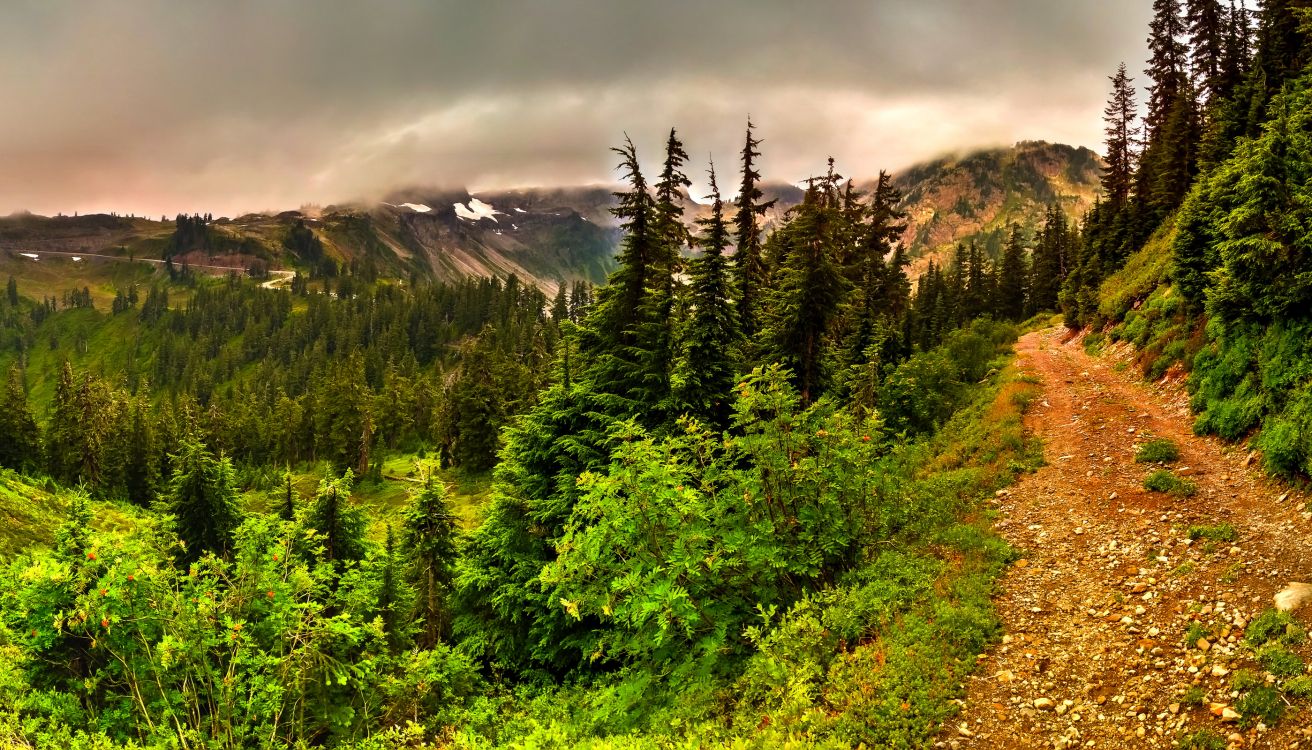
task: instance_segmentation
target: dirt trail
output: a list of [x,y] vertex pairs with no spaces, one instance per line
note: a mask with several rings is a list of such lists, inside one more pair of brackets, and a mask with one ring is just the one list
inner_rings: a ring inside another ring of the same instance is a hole
[[[936,746],[956,748],[1174,748],[1181,733],[1209,727],[1229,738],[1231,747],[1312,748],[1312,708],[1293,709],[1275,729],[1244,729],[1213,714],[1211,703],[1234,704],[1227,669],[1258,668],[1241,639],[1247,622],[1271,605],[1273,595],[1290,580],[1312,580],[1312,514],[1307,513],[1307,497],[1264,478],[1242,448],[1192,435],[1186,397],[1178,387],[1137,383],[1134,366],[1119,366],[1116,356],[1088,357],[1077,342],[1064,342],[1065,329],[1050,329],[1025,336],[1018,345],[1021,369],[1041,379],[1041,394],[1027,412],[1026,426],[1044,440],[1047,465],[996,499],[999,533],[1027,556],[1006,573],[997,603],[1005,628],[1003,642],[982,656],[975,676],[969,681],[963,713],[944,728]],[[1158,436],[1177,443],[1182,457],[1172,467],[1198,484],[1198,494],[1184,499],[1142,489],[1143,478],[1155,467],[1134,462],[1135,446]],[[1239,532],[1235,542],[1188,541],[1189,526],[1229,523]],[[1205,650],[1184,643],[1186,630],[1196,621],[1214,631],[1216,643]],[[1195,684],[1208,696],[1201,707],[1180,706],[1183,693]],[[1312,657],[1312,645],[1298,649],[1305,661]]]

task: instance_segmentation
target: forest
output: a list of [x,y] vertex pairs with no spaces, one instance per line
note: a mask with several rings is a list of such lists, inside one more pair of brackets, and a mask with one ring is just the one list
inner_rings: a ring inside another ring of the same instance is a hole
[[[977,411],[997,397],[1015,322],[1055,300],[1060,260],[1074,234],[1054,210],[1032,271],[1018,230],[997,263],[970,247],[911,287],[896,239],[901,230],[897,193],[885,175],[867,197],[831,168],[781,226],[764,232],[756,135],[749,124],[742,149],[738,201],[726,204],[714,189],[711,215],[689,232],[674,194],[689,185],[685,147],[671,129],[660,174],[649,184],[631,142],[615,150],[630,189],[616,197],[626,231],[618,269],[603,288],[561,288],[553,299],[513,278],[411,286],[347,273],[294,280],[290,291],[188,274],[116,295],[110,311],[99,311],[87,291],[30,300],[13,280],[5,304],[4,349],[12,364],[5,394],[3,465],[68,505],[49,551],[22,550],[6,569],[3,607],[12,729],[38,746],[324,744],[424,739],[476,745],[546,732],[570,742],[685,722],[692,733],[733,731],[723,701],[736,684],[760,682],[740,711],[810,711],[774,691],[790,630],[811,639],[814,618],[862,606],[810,668],[828,670],[841,648],[926,607],[947,607],[962,655],[991,637],[984,573],[1007,553],[954,515],[977,492],[980,470],[998,482],[1036,459],[1018,429],[1019,385],[1003,401],[1010,431],[953,448],[931,445],[939,428],[974,403]],[[352,496],[357,484],[379,482],[387,455],[429,455],[398,523],[380,526]],[[439,470],[477,473],[495,469],[481,525],[466,533],[454,514]],[[873,721],[803,730],[786,720],[780,732],[855,738],[874,732],[925,736],[946,707],[926,694],[903,731]],[[960,546],[972,569],[948,573],[970,601],[939,600],[921,577],[943,565],[929,541]],[[906,663],[906,679],[943,691],[957,667]],[[124,529],[97,529],[96,508],[130,515]],[[317,471],[318,487],[305,494],[293,476]],[[565,693],[569,715],[539,715]],[[916,476],[932,461],[964,472]],[[53,388],[28,381],[30,372],[48,373]]]
[[[1003,635],[991,600],[999,573],[1019,555],[991,530],[987,499],[1043,462],[1042,446],[1021,427],[1036,386],[1012,364],[1016,336],[1058,315],[1094,349],[1116,340],[1134,343],[1145,377],[1185,371],[1199,433],[1252,441],[1270,472],[1293,478],[1312,474],[1312,254],[1307,253],[1311,18],[1300,1],[1267,0],[1255,14],[1210,0],[1155,0],[1145,116],[1125,65],[1111,77],[1103,198],[1079,224],[1054,205],[1032,236],[1017,226],[997,255],[972,244],[910,276],[900,196],[886,173],[864,194],[832,160],[780,222],[769,224],[759,168],[763,142],[748,121],[728,200],[708,162],[709,214],[690,227],[679,199],[695,168],[675,128],[651,171],[629,139],[612,150],[623,182],[612,210],[624,229],[617,267],[604,286],[563,285],[552,295],[513,276],[439,283],[332,265],[301,223],[284,240],[308,259],[288,289],[179,272],[120,290],[107,310],[85,288],[32,296],[12,277],[0,302],[0,496],[8,513],[37,505],[46,528],[0,535],[0,743],[24,748],[455,747],[927,747],[950,718],[978,655]],[[465,480],[484,486],[473,523],[465,523],[452,498]],[[387,482],[407,488],[395,513],[379,514],[367,499]],[[180,217],[174,248],[206,236],[207,216]]]

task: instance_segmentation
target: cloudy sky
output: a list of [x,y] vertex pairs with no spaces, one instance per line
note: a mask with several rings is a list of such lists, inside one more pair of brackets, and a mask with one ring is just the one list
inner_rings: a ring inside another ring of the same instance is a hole
[[481,188],[607,182],[613,179],[611,146],[629,132],[647,159],[654,160],[668,128],[677,125],[700,170],[709,154],[731,170],[749,112],[764,139],[766,178],[795,180],[819,170],[831,153],[845,174],[864,176],[955,150],[1040,138],[1098,148],[1107,76],[1122,59],[1141,69],[1150,0],[370,0],[107,1],[4,0],[0,14],[0,211],[212,212],[217,215],[372,197],[404,184]]

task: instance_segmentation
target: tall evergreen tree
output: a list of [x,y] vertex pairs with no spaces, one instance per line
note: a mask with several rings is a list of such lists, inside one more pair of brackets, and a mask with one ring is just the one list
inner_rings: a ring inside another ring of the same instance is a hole
[[753,136],[754,124],[748,119],[744,146],[741,155],[741,179],[734,218],[736,247],[734,257],[735,285],[738,317],[745,339],[752,340],[761,328],[761,305],[769,281],[761,243],[761,218],[776,201],[761,201],[764,195],[758,184],[761,176],[756,167],[761,141]]
[[726,428],[730,412],[730,396],[735,374],[734,351],[740,335],[726,259],[724,253],[729,243],[729,235],[724,216],[724,207],[712,162],[709,172],[712,204],[710,216],[698,222],[703,231],[697,242],[702,254],[693,263],[690,283],[692,312],[680,367],[679,402],[681,407],[714,427]]
[[314,504],[306,519],[306,524],[320,535],[323,551],[322,562],[359,561],[365,557],[365,530],[367,522],[364,512],[349,501],[353,482],[353,473],[348,469],[339,479],[327,475],[321,480]]
[[803,403],[810,403],[821,395],[827,384],[825,366],[828,350],[830,325],[848,289],[848,283],[833,253],[843,232],[833,178],[822,181],[812,180],[801,204],[793,209],[793,214],[786,226],[777,231],[785,254],[769,299],[771,356],[791,370]]
[[1149,101],[1145,118],[1146,136],[1150,144],[1156,143],[1160,138],[1170,113],[1178,98],[1184,93],[1182,88],[1187,79],[1188,50],[1184,42],[1188,31],[1181,10],[1181,0],[1153,0],[1153,14],[1148,41],[1150,57],[1145,73],[1149,80]]
[[1260,5],[1256,35],[1256,48],[1251,76],[1250,100],[1248,104],[1249,117],[1245,134],[1254,137],[1260,135],[1260,127],[1267,117],[1267,106],[1276,95],[1280,93],[1287,83],[1298,76],[1312,60],[1312,46],[1308,42],[1303,16],[1312,5],[1308,0],[1264,0]]
[[174,516],[178,535],[185,545],[181,557],[184,562],[194,561],[208,551],[224,557],[232,547],[233,533],[238,525],[237,496],[233,467],[226,457],[216,458],[204,444],[194,438],[185,438],[178,453],[172,457],[173,474],[169,483],[167,498],[170,511]]
[[295,520],[296,506],[296,502],[295,491],[293,483],[293,477],[290,467],[284,471],[283,478],[283,486],[281,494],[281,501],[279,504],[279,518],[284,521],[290,522]]
[[1209,101],[1218,100],[1226,95],[1226,69],[1228,54],[1227,46],[1230,29],[1227,12],[1218,0],[1185,0],[1184,12],[1190,40],[1190,67],[1200,98]]
[[861,222],[861,214],[849,211],[849,222],[855,220],[858,240],[851,266],[854,289],[849,306],[850,323],[845,331],[845,388],[858,411],[874,408],[884,369],[900,356],[904,343],[899,329],[908,310],[908,297],[911,287],[904,267],[908,263],[899,240],[905,229],[905,213],[898,208],[902,196],[886,172],[880,172],[867,210],[862,212],[868,222]]
[[656,238],[646,303],[640,310],[638,351],[641,377],[640,400],[648,406],[649,422],[658,423],[664,418],[662,412],[669,407],[671,368],[676,356],[675,325],[675,311],[680,293],[680,276],[683,264],[682,254],[690,239],[688,230],[683,222],[683,193],[692,183],[682,170],[689,158],[675,130],[671,129],[667,141],[665,158],[660,176],[655,185],[654,228]]
[[415,593],[415,617],[420,627],[419,645],[424,648],[433,648],[448,630],[449,619],[446,603],[451,587],[456,561],[456,540],[458,533],[455,516],[446,497],[445,486],[440,482],[428,476],[422,489],[412,499],[404,518],[403,541],[409,561],[407,579]]
[[1104,112],[1106,143],[1105,167],[1102,178],[1102,186],[1110,202],[1119,209],[1127,204],[1132,189],[1134,172],[1136,166],[1139,129],[1137,122],[1138,115],[1133,81],[1128,75],[1126,67],[1123,62],[1111,80],[1113,89]]
[[393,526],[388,524],[386,533],[376,608],[389,649],[394,653],[401,652],[404,640],[404,630],[400,610],[402,597],[396,567],[395,536]]
[[1031,261],[1028,313],[1032,314],[1047,310],[1056,310],[1059,293],[1067,271],[1067,253],[1069,242],[1066,218],[1060,207],[1054,204],[1048,208]]
[[1167,213],[1177,207],[1196,171],[1199,116],[1188,73],[1188,48],[1184,41],[1187,31],[1179,0],[1154,0],[1154,12],[1148,42],[1150,57],[1145,73],[1149,80],[1149,100],[1144,122],[1146,142],[1136,182],[1140,207],[1137,211],[1138,230],[1130,244],[1138,244]]
[[998,271],[997,302],[996,310],[999,318],[1012,321],[1019,321],[1023,319],[1026,308],[1028,272],[1021,230],[1019,226],[1013,225]]
[[637,410],[643,384],[640,369],[643,364],[637,335],[642,313],[649,308],[648,285],[653,273],[659,239],[654,227],[654,205],[632,141],[626,138],[625,146],[611,149],[621,157],[619,168],[630,189],[615,193],[617,204],[611,211],[620,220],[624,235],[616,269],[610,276],[607,284],[598,289],[596,301],[580,330],[580,345],[590,360],[590,367],[595,386],[607,395],[610,412],[627,417]]
[[0,466],[23,471],[34,469],[41,465],[41,454],[40,433],[37,423],[28,403],[22,370],[15,366],[9,371],[5,389],[0,396]]
[[125,490],[130,501],[143,505],[152,503],[159,488],[160,474],[159,460],[161,452],[158,442],[154,422],[150,410],[148,395],[143,392],[131,400],[127,439],[126,443],[127,453],[124,469]]

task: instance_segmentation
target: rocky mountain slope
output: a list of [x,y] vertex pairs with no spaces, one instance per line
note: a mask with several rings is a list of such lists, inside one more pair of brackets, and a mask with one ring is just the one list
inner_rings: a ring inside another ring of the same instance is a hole
[[[621,232],[609,210],[614,199],[610,185],[492,191],[474,194],[461,190],[411,189],[394,192],[381,201],[216,219],[209,225],[216,240],[207,248],[181,248],[176,254],[194,265],[245,267],[256,261],[284,269],[308,262],[284,242],[298,221],[311,229],[328,255],[343,266],[368,265],[382,274],[405,278],[413,274],[447,280],[469,275],[518,275],[550,290],[574,280],[601,282],[612,267]],[[1013,222],[1032,229],[1052,202],[1060,203],[1074,219],[1088,209],[1098,191],[1099,158],[1087,149],[1029,141],[1010,148],[991,149],[917,165],[894,176],[910,218],[904,240],[913,259],[937,257],[958,242],[977,241],[996,252]],[[0,254],[51,252],[100,253],[160,259],[173,235],[174,222],[117,216],[41,217],[23,214],[0,219]],[[765,219],[777,223],[804,195],[796,185],[774,181],[763,186],[767,198],[777,201]],[[699,201],[685,197],[686,217],[690,223],[709,209]]]
[[1061,205],[1069,219],[1078,220],[1092,205],[1100,191],[1101,159],[1089,149],[1042,142],[1022,142],[1012,147],[983,150],[959,156],[946,157],[910,168],[895,175],[895,185],[903,192],[903,208],[908,214],[908,227],[903,238],[912,259],[940,257],[958,243],[976,241],[996,256],[1014,223],[1029,231],[1041,223],[1047,207],[1055,203]]

